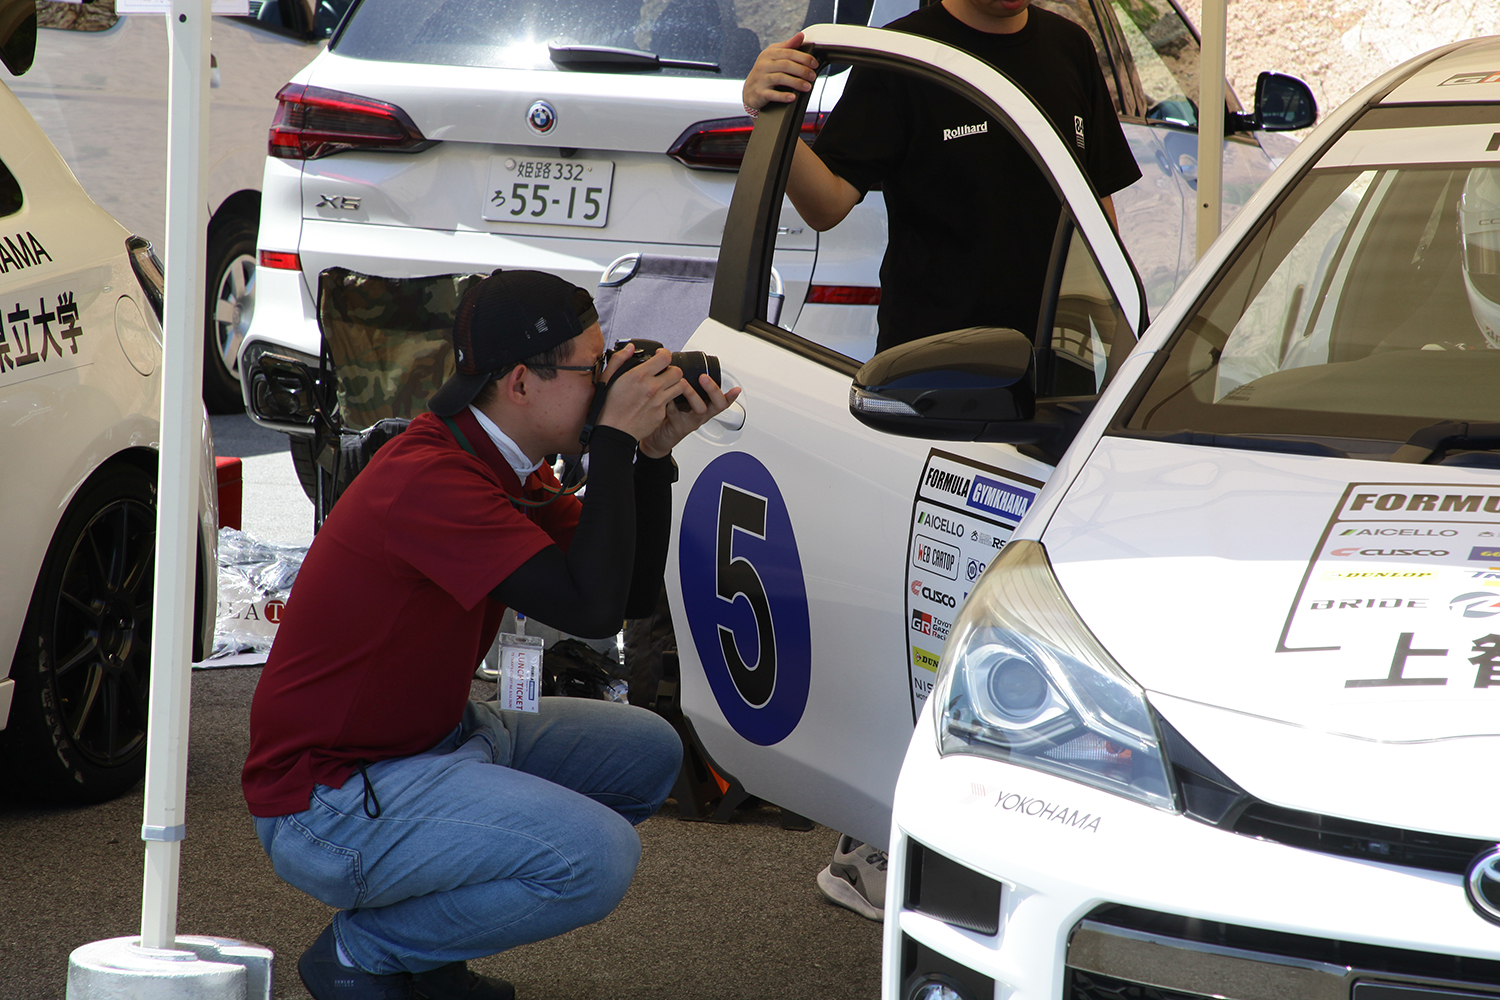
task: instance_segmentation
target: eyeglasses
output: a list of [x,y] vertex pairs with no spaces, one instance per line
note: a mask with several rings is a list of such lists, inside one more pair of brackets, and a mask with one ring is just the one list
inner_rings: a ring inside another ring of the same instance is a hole
[[604,370],[608,360],[607,354],[602,354],[591,366],[552,365],[532,365],[526,366],[534,370],[541,369],[548,369],[558,371],[572,371],[589,373],[593,381],[598,381]]

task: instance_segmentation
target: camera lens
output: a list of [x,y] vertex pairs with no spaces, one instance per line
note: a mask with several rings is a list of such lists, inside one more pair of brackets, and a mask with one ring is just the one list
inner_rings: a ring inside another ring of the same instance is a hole
[[[699,375],[707,373],[716,385],[721,385],[721,372],[718,358],[700,351],[672,352],[671,363],[681,369],[684,377],[706,403],[710,400],[707,394],[698,381]],[[644,362],[663,346],[659,342],[638,338],[628,341],[636,346],[635,354],[621,366],[615,377]],[[685,398],[677,397],[675,402],[679,409],[686,411],[692,408]],[[615,348],[624,347],[624,341]]]
[[[672,354],[672,364],[680,368],[683,372],[684,377],[706,403],[709,399],[708,394],[699,383],[699,376],[706,373],[716,385],[722,384],[718,357],[694,350],[693,352],[676,352]],[[685,410],[690,409],[690,404],[680,396],[676,401],[679,408]]]

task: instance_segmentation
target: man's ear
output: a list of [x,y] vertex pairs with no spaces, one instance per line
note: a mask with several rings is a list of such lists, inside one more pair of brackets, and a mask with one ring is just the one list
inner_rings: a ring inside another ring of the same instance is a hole
[[516,365],[500,382],[500,394],[510,403],[514,405],[526,405],[529,401],[529,383],[530,371],[523,365]]

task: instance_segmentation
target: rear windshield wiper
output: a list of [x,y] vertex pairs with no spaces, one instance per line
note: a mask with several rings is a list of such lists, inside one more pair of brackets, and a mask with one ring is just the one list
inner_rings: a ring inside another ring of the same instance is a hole
[[549,57],[555,65],[568,69],[585,69],[598,72],[618,72],[647,71],[664,68],[697,70],[718,73],[720,68],[718,63],[661,58],[654,53],[614,46],[570,45],[549,44]]
[[1214,447],[1331,457],[1348,457],[1348,453],[1325,443],[1305,439],[1239,434],[1217,434],[1190,430],[1164,431],[1160,432],[1136,429],[1117,429],[1109,432],[1112,436],[1117,436]]

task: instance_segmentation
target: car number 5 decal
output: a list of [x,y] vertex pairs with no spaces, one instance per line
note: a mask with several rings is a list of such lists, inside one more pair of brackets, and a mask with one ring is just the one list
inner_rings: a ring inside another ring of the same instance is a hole
[[759,745],[771,745],[784,739],[798,725],[806,705],[810,682],[810,629],[806,589],[788,509],[768,469],[745,453],[729,453],[714,460],[694,482],[683,513],[679,554],[684,606],[696,651],[716,700],[730,725],[744,738]]

